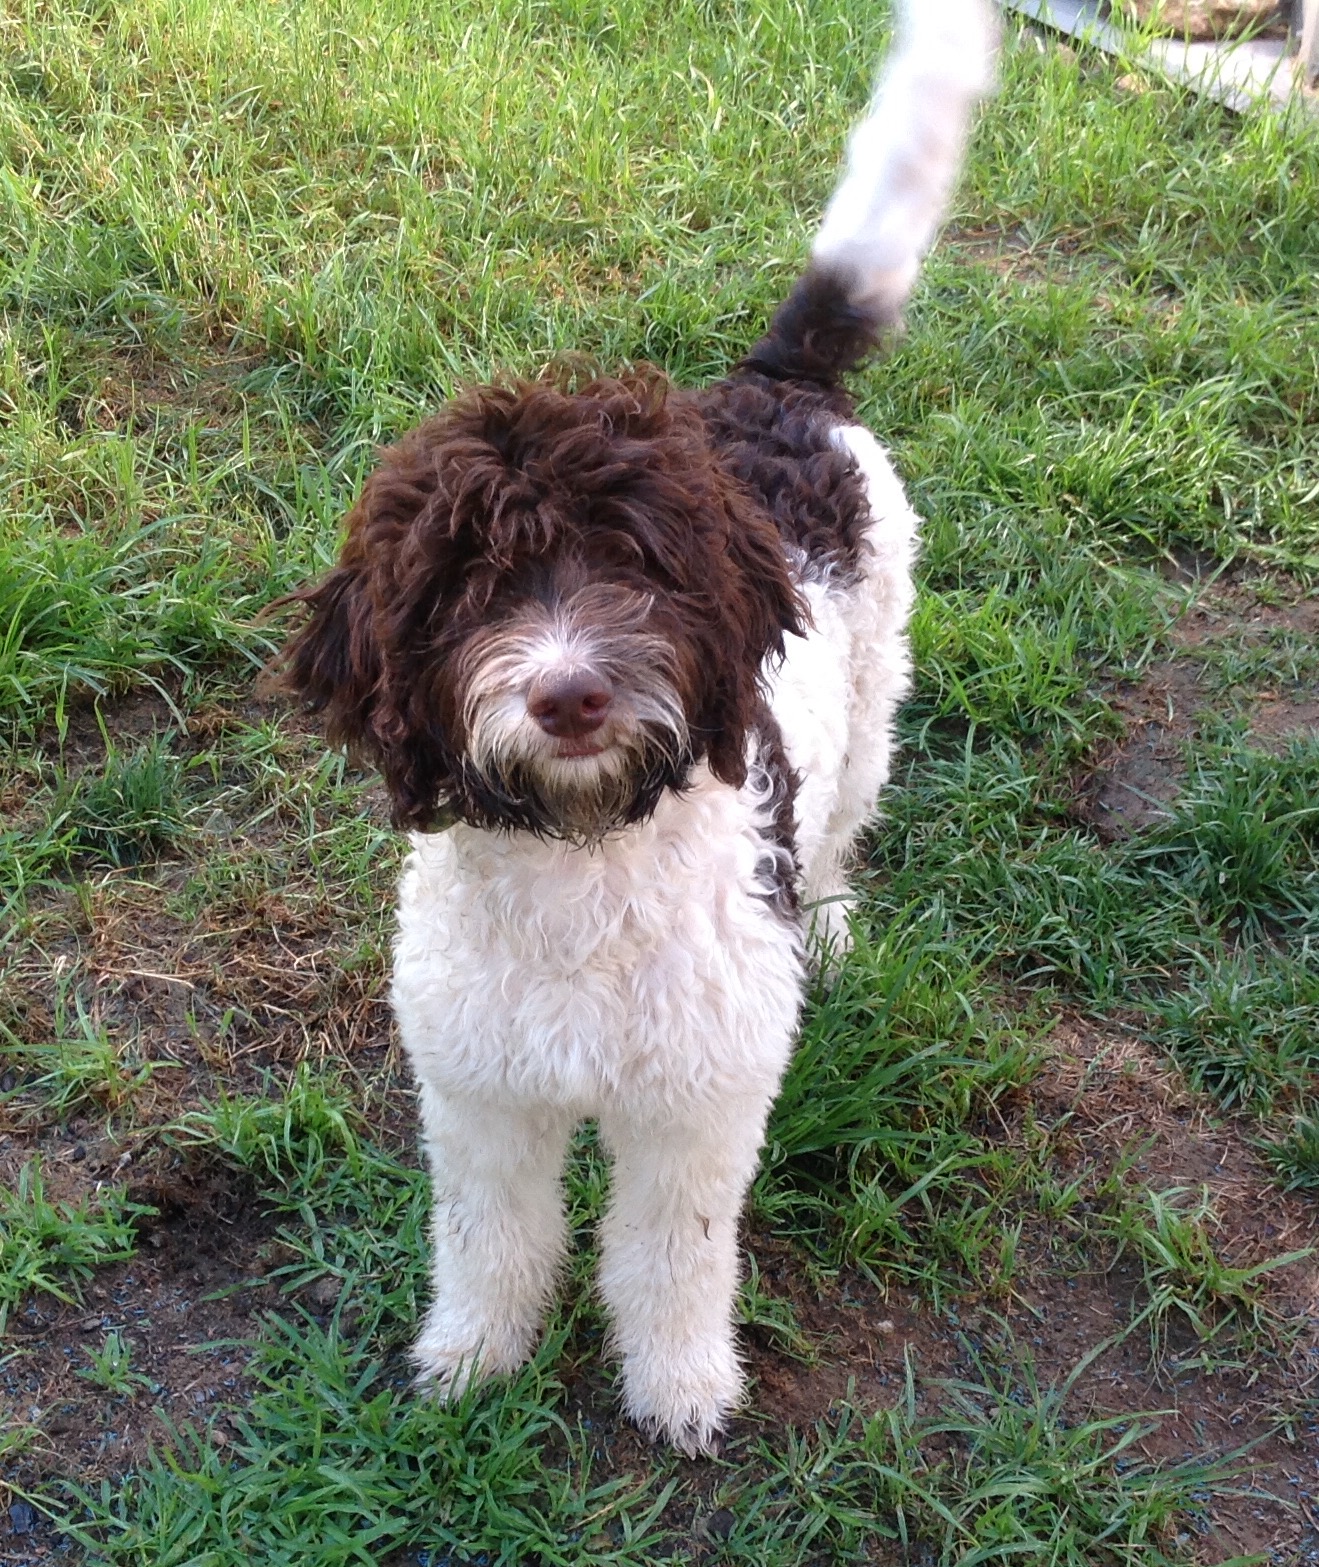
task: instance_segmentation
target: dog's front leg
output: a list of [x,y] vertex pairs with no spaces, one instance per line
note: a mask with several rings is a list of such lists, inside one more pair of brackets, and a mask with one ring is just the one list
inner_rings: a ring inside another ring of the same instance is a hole
[[433,1182],[432,1300],[412,1353],[421,1380],[445,1395],[457,1393],[472,1380],[515,1369],[532,1353],[565,1249],[565,1224],[560,1179],[572,1120],[562,1112],[543,1108],[532,1110],[439,1094],[423,1083],[420,1098],[426,1151]]
[[601,1287],[612,1318],[614,1340],[623,1360],[623,1394],[626,1411],[649,1435],[666,1438],[690,1455],[708,1450],[741,1395],[743,1380],[734,1342],[734,1302],[738,1279],[738,1220],[745,1192],[755,1170],[768,1106],[764,1101],[725,1104],[706,1123],[680,1122],[662,1127],[616,1115],[601,1116],[601,1131],[613,1155],[612,1198],[602,1229]]

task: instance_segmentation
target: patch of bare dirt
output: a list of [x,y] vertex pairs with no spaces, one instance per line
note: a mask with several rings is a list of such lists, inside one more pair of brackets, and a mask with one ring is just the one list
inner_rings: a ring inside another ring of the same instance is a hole
[[116,697],[107,715],[106,705],[85,701],[71,703],[66,714],[66,727],[62,737],[52,728],[41,736],[39,750],[52,757],[57,756],[70,771],[101,765],[106,757],[106,733],[110,734],[116,748],[122,750],[181,729],[180,711],[172,696],[153,688]]
[[1310,636],[1319,634],[1319,598],[1286,579],[1270,579],[1264,582],[1228,579],[1215,583],[1195,600],[1173,630],[1180,646],[1193,647],[1227,636],[1251,635],[1258,637],[1270,631],[1291,630]]
[[188,365],[142,348],[137,354],[118,359],[93,393],[81,399],[68,398],[61,404],[57,414],[67,433],[74,434],[89,430],[149,432],[162,417],[199,417],[208,428],[240,418],[247,402],[239,383],[264,363],[264,355],[244,355],[231,351],[199,357]]
[[[134,1179],[130,1167],[121,1171],[130,1199],[153,1210],[138,1221],[138,1252],[129,1260],[99,1268],[77,1303],[34,1294],[10,1317],[0,1378],[0,1428],[32,1431],[30,1443],[7,1469],[7,1478],[21,1486],[70,1479],[83,1486],[123,1473],[144,1461],[150,1446],[168,1442],[168,1428],[205,1428],[216,1406],[242,1403],[248,1355],[240,1342],[255,1336],[258,1315],[278,1301],[277,1290],[263,1279],[285,1257],[247,1183],[227,1171],[176,1169]],[[71,1137],[49,1137],[41,1148],[47,1197],[73,1201],[95,1186],[104,1161]],[[0,1560],[12,1563],[60,1560],[61,1542],[29,1507],[9,1496],[8,1536],[0,1513]],[[113,1334],[129,1350],[130,1385],[106,1387],[87,1374]],[[10,1146],[0,1150],[4,1178],[12,1177],[17,1159],[31,1154]],[[222,1422],[211,1439],[223,1445],[229,1438]]]
[[1110,692],[1110,699],[1123,720],[1126,732],[1120,740],[1106,745],[1093,764],[1078,793],[1081,810],[1103,840],[1111,841],[1132,836],[1168,818],[1168,805],[1178,796],[1184,779],[1183,743],[1198,733],[1199,717],[1209,701],[1201,668],[1190,663],[1167,659],[1151,666],[1141,681],[1122,685]]
[[784,1352],[768,1330],[753,1325],[743,1330],[743,1343],[756,1383],[754,1404],[758,1413],[776,1423],[806,1430],[846,1399],[869,1411],[891,1405],[902,1395],[908,1353],[914,1357],[923,1381],[958,1374],[971,1369],[954,1325],[931,1311],[914,1292],[895,1286],[883,1291],[864,1276],[847,1270],[824,1291],[810,1281],[794,1248],[769,1234],[756,1234],[749,1242],[760,1270],[762,1285],[771,1295],[791,1302],[796,1320],[819,1359],[804,1361]]
[[382,995],[383,967],[379,957],[359,954],[360,932],[345,928],[341,913],[293,885],[286,895],[270,889],[228,905],[212,904],[197,922],[163,908],[157,887],[129,881],[97,903],[81,961],[94,991],[107,1009],[128,1014],[178,1059],[201,1054],[211,1067],[258,1055],[265,1062],[298,1060],[308,1053],[343,1060],[387,1039],[388,1017]]
[[[34,894],[32,936],[4,973],[9,1024],[20,1042],[38,1044],[57,1037],[56,994],[77,995],[85,1024],[122,1042],[136,1060],[158,1063],[162,1070],[134,1095],[140,1119],[156,1118],[154,1101],[183,1085],[182,1102],[196,1102],[186,1088],[189,1072],[201,1083],[250,1088],[267,1067],[287,1067],[303,1059],[354,1061],[389,1048],[389,1018],[385,1001],[383,939],[371,940],[371,917],[356,900],[325,889],[307,862],[300,823],[290,833],[278,800],[249,827],[234,823],[222,810],[193,810],[179,839],[160,859],[116,871],[92,861],[79,865],[78,884]],[[72,774],[97,768],[105,761],[107,728],[118,746],[170,732],[180,755],[197,754],[229,731],[270,717],[269,703],[206,704],[181,724],[171,700],[157,692],[123,699],[103,708],[74,707],[64,737],[48,734],[43,748]],[[18,789],[0,810],[19,829],[29,802]],[[393,861],[382,867],[380,918],[389,904]],[[289,715],[290,750],[301,744],[305,726]],[[305,733],[306,744],[320,754],[322,742]],[[368,807],[382,804],[367,791]]]
[[1136,1169],[1150,1185],[1190,1184],[1208,1189],[1219,1225],[1222,1249],[1232,1262],[1245,1266],[1284,1251],[1315,1246],[1317,1257],[1280,1275],[1293,1314],[1319,1314],[1319,1208],[1301,1195],[1280,1193],[1270,1171],[1250,1148],[1254,1128],[1244,1120],[1214,1112],[1210,1101],[1188,1088],[1178,1073],[1157,1051],[1133,1034],[1106,1032],[1075,1022],[1062,1025],[1051,1036],[1048,1066],[1032,1087],[1039,1109],[1068,1116],[1068,1132],[1094,1164],[1111,1163],[1117,1152],[1138,1142],[1144,1147]]
[[1007,229],[997,226],[975,228],[957,227],[945,236],[950,249],[957,255],[985,266],[1006,279],[1044,281],[1050,274],[1049,261],[1053,251],[1041,251],[1026,231],[1018,227]]
[[[1149,1360],[1147,1339],[1133,1336],[1096,1360],[1077,1389],[1101,1414],[1141,1407],[1171,1411],[1142,1449],[1156,1459],[1227,1454],[1252,1443],[1243,1474],[1257,1494],[1214,1501],[1204,1560],[1259,1551],[1281,1565],[1319,1559],[1319,1209],[1298,1195],[1282,1194],[1250,1146],[1251,1129],[1238,1119],[1213,1115],[1207,1100],[1191,1092],[1158,1053],[1136,1037],[1069,1021],[1051,1035],[1045,1069],[1031,1086],[1032,1114],[1053,1139],[1064,1168],[1098,1182],[1112,1173],[1133,1149],[1139,1154],[1126,1179],[1133,1185],[1207,1193],[1216,1251],[1230,1266],[1249,1267],[1287,1253],[1314,1248],[1316,1254],[1263,1277],[1260,1288],[1278,1326],[1274,1341],[1245,1339],[1238,1353],[1208,1372],[1187,1324],[1173,1319],[1157,1360]],[[1023,1270],[1022,1300],[1047,1323],[1074,1324],[1075,1351],[1121,1332],[1140,1303],[1139,1280],[1130,1260],[1106,1274],[1075,1272],[1062,1280],[1039,1254]],[[1044,1336],[1042,1365],[1049,1366],[1060,1345]]]
[[[227,827],[208,882],[198,882],[199,860],[171,858],[121,871],[90,867],[80,885],[35,896],[32,936],[10,959],[5,975],[6,1020],[17,1043],[42,1048],[64,1031],[115,1040],[128,1078],[149,1064],[131,1093],[139,1120],[161,1119],[165,1102],[196,1103],[196,1087],[252,1088],[269,1067],[287,1068],[305,1058],[370,1064],[390,1047],[383,934],[372,935],[376,922],[353,900],[338,901],[273,833],[261,842]],[[190,855],[216,849],[213,833],[203,844],[185,843]],[[38,1054],[22,1063],[35,1078],[42,1069]]]
[[1125,840],[1164,821],[1186,778],[1184,747],[1217,712],[1246,714],[1252,739],[1265,748],[1281,747],[1295,736],[1319,732],[1319,701],[1307,681],[1263,681],[1255,689],[1225,691],[1215,686],[1207,659],[1218,645],[1259,646],[1267,637],[1290,633],[1312,645],[1319,639],[1319,600],[1292,584],[1267,583],[1262,589],[1249,583],[1217,582],[1201,591],[1169,632],[1172,656],[1152,663],[1139,681],[1118,682],[1106,694],[1125,726],[1121,739],[1103,744],[1076,779],[1076,810],[1104,841]]
[[1284,744],[1295,736],[1319,733],[1319,699],[1308,697],[1297,698],[1270,691],[1262,691],[1256,695],[1251,713],[1251,733],[1267,744]]

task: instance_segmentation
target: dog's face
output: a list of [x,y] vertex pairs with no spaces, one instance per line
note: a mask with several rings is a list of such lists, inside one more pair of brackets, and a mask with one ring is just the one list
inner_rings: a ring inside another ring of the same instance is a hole
[[425,829],[452,819],[587,843],[651,813],[665,788],[682,788],[699,758],[730,784],[744,780],[746,735],[759,702],[761,669],[803,613],[774,527],[711,456],[696,408],[654,375],[596,382],[573,394],[548,383],[468,393],[387,452],[352,512],[339,566],[322,582],[298,595],[311,611],[283,658],[284,682],[326,718],[331,738],[364,751],[379,766],[390,789],[396,823]]

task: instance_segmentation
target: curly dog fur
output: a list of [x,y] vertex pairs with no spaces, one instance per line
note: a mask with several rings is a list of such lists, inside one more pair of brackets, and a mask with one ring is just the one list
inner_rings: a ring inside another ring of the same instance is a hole
[[880,445],[857,421],[842,379],[895,327],[956,175],[971,108],[988,79],[994,32],[983,0],[907,0],[901,40],[851,150],[807,269],[763,338],[725,381],[694,393],[647,369],[575,387],[552,379],[469,390],[386,452],[352,511],[338,567],[299,596],[307,617],[286,651],[281,675],[330,733],[377,765],[413,847],[401,884],[392,1001],[418,1086],[434,1192],[433,1297],[413,1353],[422,1377],[444,1394],[519,1365],[533,1350],[566,1246],[560,1172],[574,1125],[595,1116],[613,1164],[600,1274],[629,1412],[646,1429],[692,1452],[709,1448],[743,1390],[733,1330],[739,1212],[798,1025],[810,926],[827,947],[847,942],[847,860],[888,776],[893,718],[909,682],[906,638],[918,522]]

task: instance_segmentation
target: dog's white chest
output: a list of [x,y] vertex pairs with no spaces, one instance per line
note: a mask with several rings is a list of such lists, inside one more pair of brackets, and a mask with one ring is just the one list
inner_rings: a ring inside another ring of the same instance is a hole
[[591,850],[465,829],[417,838],[401,886],[393,1001],[418,1075],[445,1091],[561,1104],[590,1115],[613,1100],[650,1104],[659,1115],[699,1100],[731,1095],[782,1071],[795,1023],[802,981],[799,935],[774,912],[765,896],[765,820],[755,801],[705,777],[684,797],[666,797],[652,820]]

